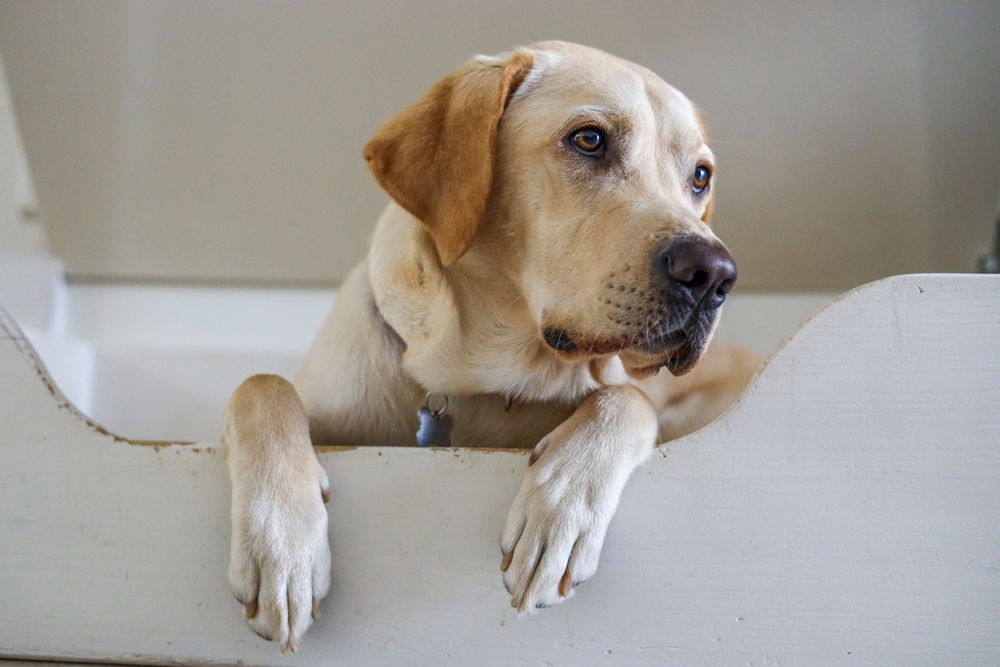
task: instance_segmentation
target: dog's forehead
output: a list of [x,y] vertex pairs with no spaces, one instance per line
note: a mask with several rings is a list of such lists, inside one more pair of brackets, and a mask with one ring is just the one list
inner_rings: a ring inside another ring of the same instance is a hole
[[528,107],[535,119],[542,115],[559,124],[586,111],[605,112],[628,117],[638,132],[656,132],[660,140],[675,144],[684,144],[696,149],[704,143],[696,110],[688,98],[651,71],[633,63],[592,48],[560,42],[546,42],[530,46],[535,54],[535,65],[513,98],[511,105]]

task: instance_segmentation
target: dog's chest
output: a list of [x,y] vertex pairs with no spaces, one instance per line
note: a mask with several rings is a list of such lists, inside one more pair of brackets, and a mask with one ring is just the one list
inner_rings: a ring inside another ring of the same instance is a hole
[[547,403],[525,403],[514,401],[509,410],[505,410],[504,398],[494,395],[455,397],[451,399],[448,414],[452,421],[450,437],[452,447],[533,448],[539,440],[568,418],[574,412],[572,407]]

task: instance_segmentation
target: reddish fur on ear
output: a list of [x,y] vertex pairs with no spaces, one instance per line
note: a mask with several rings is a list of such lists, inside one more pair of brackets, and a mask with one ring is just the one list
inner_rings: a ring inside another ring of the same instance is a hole
[[[707,204],[701,219],[705,224],[710,224],[710,221],[714,206],[714,182],[713,184],[711,193],[712,197]],[[695,118],[699,129],[703,138],[703,140],[707,142],[707,134],[705,130],[704,118],[700,110],[695,109]]]
[[710,220],[711,216],[714,206],[714,199],[709,201],[703,214],[701,220],[707,224],[710,224]]
[[397,203],[425,224],[433,237],[443,264],[447,266],[462,256],[471,244],[484,211],[492,183],[497,128],[508,99],[533,66],[533,53],[522,49],[503,62],[473,60],[439,81],[417,101],[383,124],[362,152],[376,180]]

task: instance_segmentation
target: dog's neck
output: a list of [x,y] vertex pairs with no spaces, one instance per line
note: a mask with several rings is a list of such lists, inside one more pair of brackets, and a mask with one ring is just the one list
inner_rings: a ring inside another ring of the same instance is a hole
[[618,375],[616,357],[597,364],[586,361],[565,362],[546,346],[538,332],[538,326],[513,276],[473,251],[449,267],[442,267],[433,240],[423,224],[396,204],[391,202],[377,223],[369,255],[369,276],[378,308],[385,319],[407,345],[402,368],[426,389],[453,395],[496,393],[530,401],[576,402],[607,380],[606,375]]

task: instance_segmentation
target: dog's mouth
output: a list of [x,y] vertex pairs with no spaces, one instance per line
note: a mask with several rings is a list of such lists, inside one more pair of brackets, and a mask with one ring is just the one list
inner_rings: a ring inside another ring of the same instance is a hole
[[694,310],[680,328],[656,332],[648,337],[645,344],[635,346],[622,352],[620,356],[627,372],[633,377],[639,379],[656,374],[660,368],[665,368],[672,374],[676,376],[684,375],[693,369],[700,359],[711,338],[718,310],[707,311],[699,308]]
[[550,327],[543,330],[543,338],[548,346],[568,358],[590,357],[616,354],[620,356],[627,372],[637,379],[655,374],[661,368],[666,368],[671,374],[679,376],[688,372],[696,365],[710,340],[718,310],[712,309],[694,308],[689,310],[686,317],[669,317],[659,322],[654,322],[642,330],[629,332],[619,335],[595,337],[573,332],[564,328]]

